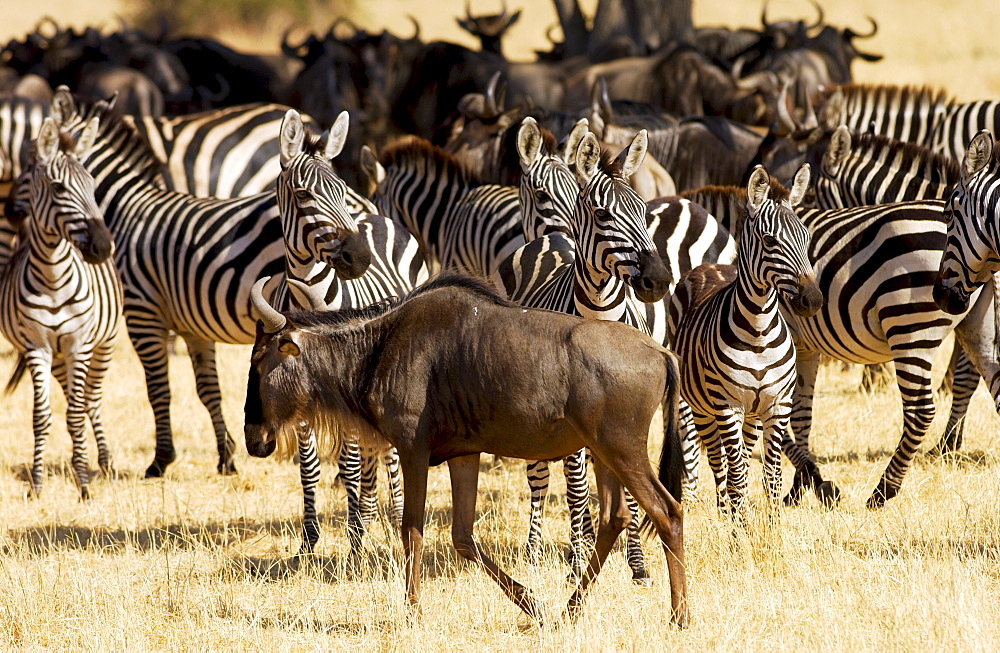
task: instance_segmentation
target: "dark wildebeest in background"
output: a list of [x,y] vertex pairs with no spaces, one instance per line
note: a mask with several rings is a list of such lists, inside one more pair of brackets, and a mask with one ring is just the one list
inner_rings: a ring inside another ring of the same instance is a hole
[[[344,432],[360,441],[395,445],[398,451],[404,478],[403,540],[408,598],[414,606],[418,599],[428,466],[449,462],[453,503],[453,543],[460,555],[480,565],[515,604],[532,617],[542,620],[541,606],[530,590],[511,578],[479,547],[473,536],[480,452],[534,460],[557,460],[588,446],[593,453],[601,510],[595,550],[566,610],[571,617],[578,613],[584,595],[631,516],[622,493],[625,484],[653,523],[667,553],[673,620],[682,626],[688,619],[683,546],[683,511],[679,501],[682,467],[677,428],[678,368],[674,355],[631,326],[616,322],[591,320],[548,311],[524,309],[503,299],[478,280],[448,274],[421,286],[395,305],[389,302],[356,311],[279,313],[262,298],[263,279],[252,288],[253,303],[260,316],[249,374],[245,418],[248,453],[262,458],[274,452],[278,440],[305,422],[331,434]],[[661,466],[659,480],[647,460],[647,429],[659,404],[666,400],[667,437],[676,453]]]

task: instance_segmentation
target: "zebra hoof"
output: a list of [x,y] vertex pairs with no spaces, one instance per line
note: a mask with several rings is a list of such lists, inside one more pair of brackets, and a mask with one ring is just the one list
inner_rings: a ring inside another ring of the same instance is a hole
[[221,475],[225,476],[238,474],[234,462],[231,458],[230,460],[224,462],[220,462],[217,467],[217,472]]
[[899,488],[890,486],[885,481],[881,481],[867,502],[867,508],[873,510],[882,508],[887,501],[895,497],[899,493]]
[[155,459],[147,469],[144,476],[145,479],[159,478],[163,477],[167,467],[175,458],[172,457],[168,460]]
[[640,572],[633,572],[632,581],[635,585],[640,587],[647,588],[652,587],[652,580],[645,571]]
[[88,486],[83,486],[80,488],[81,500],[84,501],[90,501],[91,497]]
[[828,509],[833,508],[839,504],[841,497],[841,491],[830,481],[824,481],[816,487],[816,494],[823,506]]
[[42,487],[41,485],[30,485],[26,493],[26,498],[31,499],[36,499],[40,498]]

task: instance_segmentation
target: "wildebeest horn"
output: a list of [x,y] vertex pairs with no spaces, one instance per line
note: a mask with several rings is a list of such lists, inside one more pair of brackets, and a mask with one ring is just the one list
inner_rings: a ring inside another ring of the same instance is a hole
[[558,23],[552,23],[546,31],[546,37],[552,45],[556,45],[557,43],[551,35],[553,29],[560,26]]
[[471,14],[471,7],[470,0],[466,0],[465,7],[467,18],[470,21],[474,20]]
[[299,58],[298,51],[305,46],[310,39],[311,35],[305,37],[299,45],[293,46],[288,42],[288,38],[291,34],[292,28],[288,27],[283,34],[281,44],[282,51],[286,56]]
[[270,277],[265,277],[260,279],[253,285],[250,296],[252,305],[257,312],[264,326],[265,333],[271,334],[276,333],[285,327],[288,319],[282,314],[273,308],[262,295],[263,286],[270,280]]
[[742,73],[742,69],[745,63],[746,58],[745,54],[737,58],[734,62],[732,67],[731,74],[733,80],[738,82],[740,80]]
[[485,95],[485,108],[492,118],[502,112],[498,107],[497,96],[497,88],[501,75],[501,71],[496,71],[489,80]]
[[848,28],[844,30],[844,34],[850,39],[856,38],[865,39],[874,37],[877,33],[878,29],[878,25],[874,18],[870,16],[866,16],[872,27],[870,34],[861,34],[853,31],[852,29]]
[[776,111],[779,124],[791,134],[796,131],[796,125],[788,110],[787,102],[788,90],[791,80],[785,79],[782,84],[779,94],[776,101]]
[[824,12],[820,4],[815,0],[810,0],[818,12],[818,16],[816,22],[812,25],[807,26],[806,30],[810,30],[820,26],[824,19]]
[[803,128],[811,130],[819,126],[818,119],[812,102],[807,93],[805,100],[806,104],[803,124]]
[[765,2],[762,9],[761,20],[762,25],[766,31],[769,27],[766,18],[767,2]]
[[328,306],[325,300],[325,294],[316,286],[310,286],[302,282],[295,279],[288,279],[287,282],[289,286],[296,289],[306,297],[310,310],[317,311],[327,310]]
[[420,26],[416,18],[411,14],[407,14],[407,16],[412,23],[414,27],[414,35],[408,40],[419,40],[420,36]]
[[339,16],[332,22],[327,34],[326,35],[333,38],[335,29],[342,23],[346,24],[356,35],[361,29],[350,19],[344,16]]
[[197,88],[200,97],[213,103],[221,102],[228,96],[231,90],[231,86],[226,78],[217,72],[215,75],[216,80],[219,84],[219,89],[215,92],[210,91],[206,86],[200,85]]
[[[46,15],[39,20],[35,27],[35,31],[44,38],[51,40],[61,35],[63,31],[58,25],[53,17]],[[41,33],[42,27],[49,24],[56,32],[50,36],[46,36]]]
[[502,0],[502,8],[500,16],[501,18],[505,18],[507,15],[508,8],[507,10],[506,0]]

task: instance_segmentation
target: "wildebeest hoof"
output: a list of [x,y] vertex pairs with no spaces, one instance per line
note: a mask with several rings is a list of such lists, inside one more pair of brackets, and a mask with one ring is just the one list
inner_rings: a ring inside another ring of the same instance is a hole
[[816,494],[824,508],[832,509],[839,504],[841,497],[841,491],[830,481],[825,481],[816,488]]

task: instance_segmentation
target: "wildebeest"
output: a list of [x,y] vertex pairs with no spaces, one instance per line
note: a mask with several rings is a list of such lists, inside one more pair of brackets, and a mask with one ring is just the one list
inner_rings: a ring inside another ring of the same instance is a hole
[[[245,440],[249,454],[263,458],[274,452],[278,438],[303,422],[365,442],[386,440],[398,449],[404,480],[403,540],[408,598],[414,606],[418,600],[428,466],[449,462],[453,503],[453,543],[460,555],[479,564],[524,613],[541,620],[541,606],[530,590],[508,576],[477,544],[473,536],[480,453],[537,460],[558,460],[586,446],[593,452],[601,509],[594,553],[566,609],[571,617],[579,611],[583,596],[630,517],[623,495],[623,483],[652,520],[665,549],[670,580],[672,619],[681,626],[687,622],[683,537],[683,510],[679,502],[681,467],[677,425],[678,371],[676,356],[630,326],[616,322],[588,320],[559,313],[526,309],[502,299],[480,281],[455,275],[443,275],[411,292],[403,301],[349,311],[279,313],[262,298],[263,279],[255,284],[251,297],[260,317],[251,359],[245,414]],[[675,443],[675,456],[667,456],[658,480],[646,456],[647,429],[658,405],[665,400],[668,441]]]

